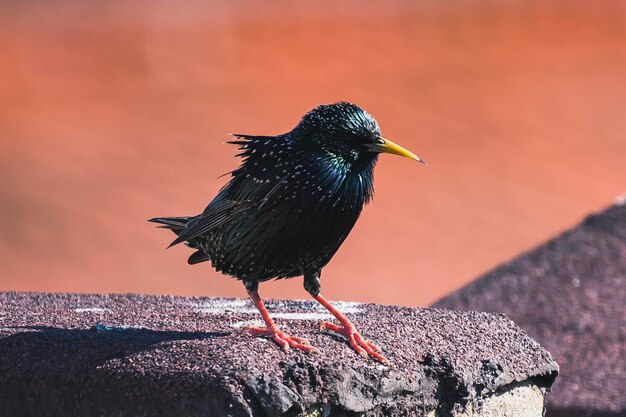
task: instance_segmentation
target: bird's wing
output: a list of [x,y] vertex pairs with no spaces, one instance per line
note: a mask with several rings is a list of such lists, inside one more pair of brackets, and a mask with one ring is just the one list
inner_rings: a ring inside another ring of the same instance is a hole
[[261,184],[252,177],[234,177],[206,208],[202,213],[187,223],[186,227],[175,240],[171,243],[169,247],[195,238],[218,228],[233,220],[242,213],[256,205],[261,208],[276,191],[282,183],[282,180]]
[[237,218],[238,215],[255,206],[260,209],[266,205],[282,190],[281,185],[287,180],[282,174],[283,170],[278,170],[279,163],[278,154],[275,150],[275,143],[285,147],[285,139],[280,137],[242,135],[235,135],[238,140],[229,142],[238,145],[241,152],[238,156],[242,157],[244,161],[238,168],[231,172],[232,178],[200,215],[188,222],[185,229],[180,233],[179,237],[169,245],[172,246],[182,242],[190,240],[216,229]]
[[174,241],[168,246],[170,247],[183,242],[188,241],[211,231],[223,225],[250,207],[254,203],[249,200],[233,200],[226,198],[221,192],[209,205],[204,212],[196,217],[186,225],[186,227]]

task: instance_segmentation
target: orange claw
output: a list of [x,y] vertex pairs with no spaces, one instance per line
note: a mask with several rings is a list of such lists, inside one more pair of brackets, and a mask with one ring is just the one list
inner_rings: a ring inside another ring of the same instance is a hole
[[289,335],[278,329],[278,328],[270,316],[262,300],[256,290],[247,290],[248,294],[251,299],[259,311],[267,327],[264,328],[260,327],[247,326],[243,329],[254,336],[263,336],[270,337],[280,346],[287,352],[291,347],[305,352],[320,353],[319,349],[310,345],[309,341],[303,338]]
[[311,345],[309,341],[303,338],[289,335],[283,332],[274,326],[273,328],[266,328],[247,326],[243,329],[254,336],[263,336],[270,337],[287,352],[292,347],[296,349],[311,353],[320,353],[319,349]]
[[376,360],[388,366],[390,362],[383,356],[381,348],[363,338],[349,319],[329,303],[319,292],[314,298],[328,310],[342,325],[339,325],[325,321],[321,322],[319,326],[320,331],[328,330],[342,335],[347,338],[350,346],[354,350],[360,355],[365,358],[371,357]]
[[371,342],[365,340],[352,324],[345,326],[340,326],[330,322],[323,321],[319,325],[320,331],[331,331],[342,335],[347,338],[350,346],[354,350],[361,356],[366,359],[370,357],[386,365],[389,365],[389,361],[385,357],[381,355],[382,350],[378,346]]

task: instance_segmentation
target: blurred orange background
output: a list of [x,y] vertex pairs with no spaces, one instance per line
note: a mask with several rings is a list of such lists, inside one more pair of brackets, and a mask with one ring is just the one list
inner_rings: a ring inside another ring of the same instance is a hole
[[[376,171],[376,198],[322,276],[323,292],[328,298],[423,306],[463,285],[485,271],[577,223],[584,216],[607,205],[626,188],[626,3],[619,1],[533,1],[439,2],[373,1],[260,2],[235,0],[216,2],[122,1],[4,1],[0,12],[0,290],[169,293],[189,295],[244,296],[241,283],[213,271],[208,264],[187,266],[185,246],[163,251],[173,236],[145,221],[153,216],[198,214],[227,180],[218,176],[236,167],[235,148],[224,144],[228,133],[275,134],[287,132],[314,105],[344,100],[356,102],[376,117],[385,135],[428,160],[429,168],[392,156],[382,156]],[[262,284],[262,296],[306,298],[300,278]]]

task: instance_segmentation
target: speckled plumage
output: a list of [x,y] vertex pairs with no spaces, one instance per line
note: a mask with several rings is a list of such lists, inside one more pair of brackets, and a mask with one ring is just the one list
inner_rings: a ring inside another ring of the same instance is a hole
[[194,217],[152,219],[165,224],[180,236],[172,244],[183,242],[199,250],[189,258],[191,263],[209,260],[217,270],[248,282],[259,282],[274,278],[287,278],[320,271],[330,260],[352,229],[364,206],[373,196],[373,171],[378,155],[361,147],[362,143],[374,143],[380,135],[378,124],[370,115],[356,105],[342,102],[330,105],[321,105],[307,113],[290,133],[274,136],[256,136],[237,134],[234,143],[239,146],[243,163],[231,173],[232,178],[200,215]]
[[272,337],[277,344],[287,350],[291,347],[307,352],[320,352],[305,339],[287,334],[276,326],[258,293],[258,283],[269,279],[304,276],[304,288],[337,319],[340,325],[325,321],[320,323],[320,330],[328,330],[343,335],[358,354],[388,364],[379,347],[363,338],[348,318],[335,308],[320,293],[320,277],[322,268],[328,263],[353,228],[364,206],[373,196],[373,171],[379,152],[391,153],[423,162],[419,157],[382,136],[377,123],[369,114],[354,104],[342,102],[316,107],[305,115],[292,131],[278,136],[257,136],[238,134],[232,143],[238,145],[243,162],[232,172],[230,180],[201,214],[191,217],[168,217],[151,219],[179,235],[170,246],[183,242],[198,250],[189,257],[190,264],[208,261],[218,270],[242,280],[250,298],[261,314],[266,327],[248,327],[251,335]]

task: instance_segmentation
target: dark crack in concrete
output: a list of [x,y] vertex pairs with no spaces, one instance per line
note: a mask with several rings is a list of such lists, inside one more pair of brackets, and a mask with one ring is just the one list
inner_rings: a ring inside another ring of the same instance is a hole
[[626,204],[618,204],[602,212],[589,217],[580,225],[514,260],[503,265],[462,289],[436,303],[436,307],[504,313],[554,354],[562,369],[559,380],[548,399],[547,416],[626,416]]
[[389,368],[357,356],[342,339],[316,331],[316,323],[326,315],[316,303],[308,301],[268,301],[268,307],[285,330],[306,338],[323,351],[320,355],[281,351],[272,341],[243,334],[240,327],[260,317],[246,300],[133,295],[89,295],[33,293],[0,293],[0,415],[49,416],[292,416],[315,409],[321,415],[413,415],[434,410],[445,416],[454,404],[470,404],[485,395],[528,380],[543,388],[550,388],[559,367],[548,353],[503,315],[350,303],[336,303],[367,337],[379,344],[392,363]]

